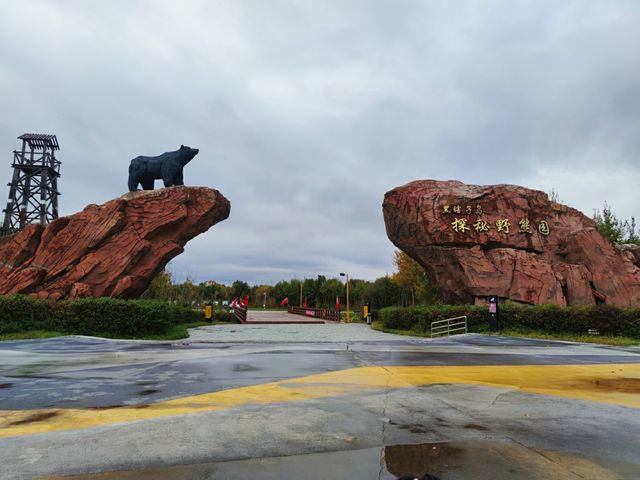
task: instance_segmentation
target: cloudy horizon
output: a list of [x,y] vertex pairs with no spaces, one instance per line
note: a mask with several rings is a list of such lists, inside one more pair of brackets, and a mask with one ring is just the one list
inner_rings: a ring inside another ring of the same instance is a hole
[[170,266],[177,279],[213,280],[225,283],[238,279],[257,284],[348,271],[352,277],[371,279],[393,272],[393,246],[386,236],[381,207],[385,191],[418,179],[454,179],[473,184],[516,184],[558,194],[562,201],[590,216],[607,201],[618,217],[640,216],[640,91],[640,70],[636,49],[640,42],[640,3],[632,1],[600,2],[576,1],[316,1],[160,1],[0,0],[0,181],[0,202],[5,208],[16,137],[26,132],[57,134],[61,146],[60,215],[74,214],[89,203],[102,203],[126,192],[129,159],[139,155],[156,155],[188,144],[201,152],[185,169],[185,184],[218,188],[231,202],[231,217],[192,241]]

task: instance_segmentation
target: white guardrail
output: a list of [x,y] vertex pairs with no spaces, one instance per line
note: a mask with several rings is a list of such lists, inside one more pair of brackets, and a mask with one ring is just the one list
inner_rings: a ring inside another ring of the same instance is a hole
[[431,323],[431,337],[442,335],[450,336],[452,333],[456,334],[467,333],[467,316],[461,316],[448,319],[437,321]]

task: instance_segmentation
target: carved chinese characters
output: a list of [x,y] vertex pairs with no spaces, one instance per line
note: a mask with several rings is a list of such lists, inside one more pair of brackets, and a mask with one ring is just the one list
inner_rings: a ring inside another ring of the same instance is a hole
[[[482,204],[473,205],[469,204],[464,206],[457,204],[443,203],[439,210],[443,215],[454,214],[466,214],[466,217],[461,218],[456,216],[451,223],[451,227],[454,232],[461,233],[474,231],[478,233],[488,232],[492,228],[487,220],[483,216]],[[511,230],[512,223],[509,218],[501,217],[496,220],[493,224],[498,233],[508,234],[515,231]],[[518,229],[516,233],[533,234],[532,225],[530,220],[527,216],[517,219]],[[543,235],[549,235],[549,226],[546,220],[540,220],[537,224],[538,232]],[[476,216],[475,220],[471,218],[472,214]],[[472,228],[468,227],[470,224]]]

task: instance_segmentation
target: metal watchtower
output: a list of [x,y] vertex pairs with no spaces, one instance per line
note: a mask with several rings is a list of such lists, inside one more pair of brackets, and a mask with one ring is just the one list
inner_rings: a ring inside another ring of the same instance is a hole
[[30,134],[26,133],[17,138],[22,141],[21,151],[14,151],[13,172],[12,181],[8,184],[10,188],[8,201],[0,234],[2,236],[10,235],[21,230],[27,225],[33,223],[47,224],[58,217],[58,201],[57,180],[60,175],[60,162],[55,157],[55,152],[60,149],[56,135],[36,134]]

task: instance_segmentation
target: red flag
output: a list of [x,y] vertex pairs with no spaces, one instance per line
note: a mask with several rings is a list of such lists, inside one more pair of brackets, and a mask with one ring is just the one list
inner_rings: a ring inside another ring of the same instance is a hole
[[308,308],[308,304],[307,299],[305,296],[303,306],[304,308]]
[[281,305],[284,306],[284,305],[288,305],[289,300],[287,295],[287,297],[286,297],[281,301]]
[[249,301],[249,295],[247,295],[243,298],[241,302],[245,309],[248,309]]
[[336,299],[336,304],[335,306],[336,310],[340,311],[341,307],[339,296],[337,296]]

